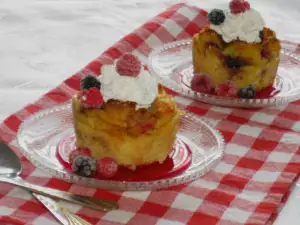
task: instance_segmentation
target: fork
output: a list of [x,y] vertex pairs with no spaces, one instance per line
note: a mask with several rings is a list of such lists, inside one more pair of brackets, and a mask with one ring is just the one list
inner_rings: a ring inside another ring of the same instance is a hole
[[32,193],[34,197],[38,199],[57,219],[61,224],[66,225],[93,225],[88,222],[75,214],[70,212],[70,211],[54,200],[48,197],[34,193]]

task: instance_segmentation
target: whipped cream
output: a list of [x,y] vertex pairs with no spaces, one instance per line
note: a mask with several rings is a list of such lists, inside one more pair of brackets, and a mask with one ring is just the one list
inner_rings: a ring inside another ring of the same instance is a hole
[[138,77],[122,76],[116,71],[116,63],[112,65],[103,65],[101,71],[101,75],[97,78],[101,83],[101,92],[103,96],[105,102],[111,99],[117,100],[125,102],[127,101],[134,102],[137,104],[136,108],[148,108],[156,98],[158,94],[158,83],[155,77],[151,76],[151,74],[142,67]]
[[222,36],[223,40],[228,43],[234,40],[238,40],[245,41],[249,43],[256,43],[261,41],[260,35],[260,31],[264,29],[265,23],[260,13],[253,9],[250,9],[243,13],[236,14],[232,14],[229,10],[225,12],[225,21],[220,25],[215,25],[211,24],[210,27]]

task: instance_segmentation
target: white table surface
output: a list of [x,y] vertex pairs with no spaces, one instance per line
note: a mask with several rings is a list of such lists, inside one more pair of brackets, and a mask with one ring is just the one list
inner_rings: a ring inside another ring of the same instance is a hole
[[[122,37],[164,9],[180,1],[174,0],[0,0],[0,121],[26,104],[34,101],[40,96],[56,86],[64,79],[76,72]],[[250,0],[251,5],[262,13],[268,26],[275,30],[279,38],[300,43],[300,0]],[[300,185],[297,185],[274,225],[298,225],[300,220]],[[229,0],[187,0],[183,2],[199,6],[205,9],[225,7]]]

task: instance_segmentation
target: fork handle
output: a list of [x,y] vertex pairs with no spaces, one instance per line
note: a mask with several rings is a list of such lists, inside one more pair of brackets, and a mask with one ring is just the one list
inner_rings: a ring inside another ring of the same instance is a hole
[[114,201],[106,199],[95,198],[87,196],[77,195],[62,191],[54,189],[31,184],[28,182],[19,177],[13,177],[15,178],[7,177],[0,177],[0,182],[3,182],[15,185],[19,187],[27,189],[27,190],[35,193],[40,194],[53,198],[58,199],[77,204],[87,207],[99,210],[105,211],[109,211],[117,209],[118,207],[117,203]]
[[53,215],[62,225],[69,225],[69,223],[63,212],[59,207],[55,200],[52,199],[48,197],[34,193],[31,194],[44,205]]
[[34,193],[31,194],[42,203],[56,218],[62,225],[91,225],[90,223],[81,218],[74,214],[70,212],[65,208],[60,205],[59,203],[52,199],[48,197]]

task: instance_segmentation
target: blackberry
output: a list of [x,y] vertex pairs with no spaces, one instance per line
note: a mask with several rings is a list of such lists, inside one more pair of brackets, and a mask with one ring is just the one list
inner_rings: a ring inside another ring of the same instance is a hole
[[238,95],[239,93],[240,98],[247,99],[251,99],[255,97],[256,95],[256,89],[254,85],[249,85],[245,87],[240,89]]
[[225,59],[225,64],[226,64],[228,68],[239,68],[245,65],[245,63],[241,58],[237,57],[226,56]]
[[95,87],[96,88],[99,90],[100,90],[101,84],[95,76],[91,75],[87,75],[87,76],[82,79],[81,78],[80,85],[81,90],[93,88]]
[[225,15],[223,11],[218,9],[214,9],[208,14],[208,18],[211,23],[215,25],[219,25],[223,23],[225,19]]
[[264,38],[264,30],[261,30],[259,33],[259,36],[261,40],[262,42]]
[[96,160],[89,156],[81,155],[80,155],[76,157],[72,163],[72,171],[81,176],[87,177],[91,177],[95,175],[97,166],[96,165]]

